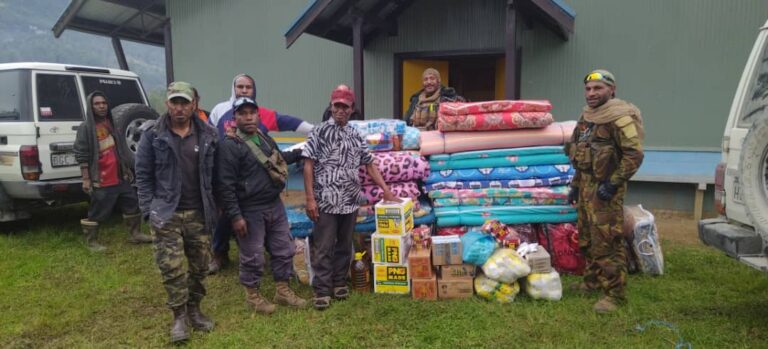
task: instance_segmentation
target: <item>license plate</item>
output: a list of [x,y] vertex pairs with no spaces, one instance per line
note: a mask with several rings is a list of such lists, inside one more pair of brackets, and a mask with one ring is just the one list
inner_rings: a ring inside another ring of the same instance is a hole
[[51,154],[51,166],[55,168],[58,167],[64,167],[77,165],[77,162],[73,153],[60,153],[58,154]]
[[740,181],[738,177],[734,177],[734,193],[733,198],[734,202],[742,204],[744,203],[743,198],[743,193],[741,189]]

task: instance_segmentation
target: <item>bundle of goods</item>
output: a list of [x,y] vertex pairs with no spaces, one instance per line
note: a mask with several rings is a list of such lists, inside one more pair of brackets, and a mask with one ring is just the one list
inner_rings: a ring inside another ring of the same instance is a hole
[[402,137],[405,133],[406,127],[405,122],[401,120],[387,119],[374,119],[364,121],[350,120],[348,124],[357,131],[366,142],[370,150],[375,151],[381,151],[400,150]]
[[[371,246],[373,266],[373,289],[375,293],[408,294],[411,288],[409,268],[407,258],[412,245],[413,213],[413,203],[409,198],[405,198],[401,203],[379,203],[374,206],[375,216],[375,232],[371,236]],[[422,247],[421,243],[417,246]]]
[[625,235],[630,235],[631,239],[631,246],[633,254],[637,259],[637,263],[641,272],[652,275],[663,275],[664,261],[654,217],[652,213],[644,209],[641,205],[624,207],[624,227]]
[[464,103],[458,102],[450,103],[441,103],[438,114],[437,127],[441,132],[458,131],[480,131],[503,130],[546,127],[553,122],[553,118],[549,111],[553,108],[548,101],[488,101],[486,102]]
[[541,224],[538,234],[538,243],[548,251],[552,256],[552,265],[558,272],[566,274],[582,275],[585,268],[586,261],[579,247],[579,234],[576,225],[572,223],[564,223],[560,224]]

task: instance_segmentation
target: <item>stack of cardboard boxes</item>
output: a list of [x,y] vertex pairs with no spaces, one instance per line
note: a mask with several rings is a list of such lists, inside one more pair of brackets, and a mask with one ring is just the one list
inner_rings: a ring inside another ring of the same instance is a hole
[[472,297],[474,292],[473,283],[476,267],[468,264],[463,264],[462,254],[463,252],[462,244],[459,236],[454,235],[452,236],[436,236],[432,238],[432,262],[435,267],[439,269],[439,276],[437,279],[438,299],[451,299],[468,298]]
[[414,243],[408,257],[409,268],[411,277],[412,287],[412,299],[434,300],[438,300],[437,279],[436,274],[432,263],[431,246],[431,242],[429,238],[421,235],[418,243]]
[[404,199],[399,203],[388,203],[382,202],[374,206],[377,231],[371,235],[371,243],[375,293],[406,294],[410,293],[410,278],[407,258],[411,243],[411,231],[413,227],[413,203],[411,199]]

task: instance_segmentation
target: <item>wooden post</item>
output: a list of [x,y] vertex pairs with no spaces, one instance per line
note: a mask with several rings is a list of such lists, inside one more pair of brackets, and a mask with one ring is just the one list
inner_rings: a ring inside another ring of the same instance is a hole
[[507,5],[506,18],[505,51],[505,99],[520,99],[520,67],[517,34],[517,10],[515,6],[515,0],[508,0]]
[[698,183],[695,194],[694,209],[694,221],[697,222],[702,219],[703,213],[703,200],[705,192],[707,187],[706,183]]
[[129,68],[120,39],[116,36],[112,36],[112,43],[118,62],[120,69],[125,70],[129,70]]
[[166,75],[167,85],[174,81],[173,59],[172,48],[171,27],[171,23],[169,20],[164,27],[164,41],[165,55]]
[[364,46],[362,29],[363,23],[363,16],[359,14],[354,16],[353,23],[353,68],[354,90],[356,97],[356,108],[359,110],[361,119],[365,119],[365,115],[364,100],[365,96],[364,89],[364,70],[363,47]]

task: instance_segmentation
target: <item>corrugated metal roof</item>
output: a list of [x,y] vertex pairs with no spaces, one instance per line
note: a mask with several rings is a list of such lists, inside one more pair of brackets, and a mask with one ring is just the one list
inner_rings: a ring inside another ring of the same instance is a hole
[[131,0],[127,1],[115,0],[72,0],[52,29],[57,38],[67,29],[111,37],[160,46],[164,46],[164,25],[168,20],[165,7],[165,0]]

